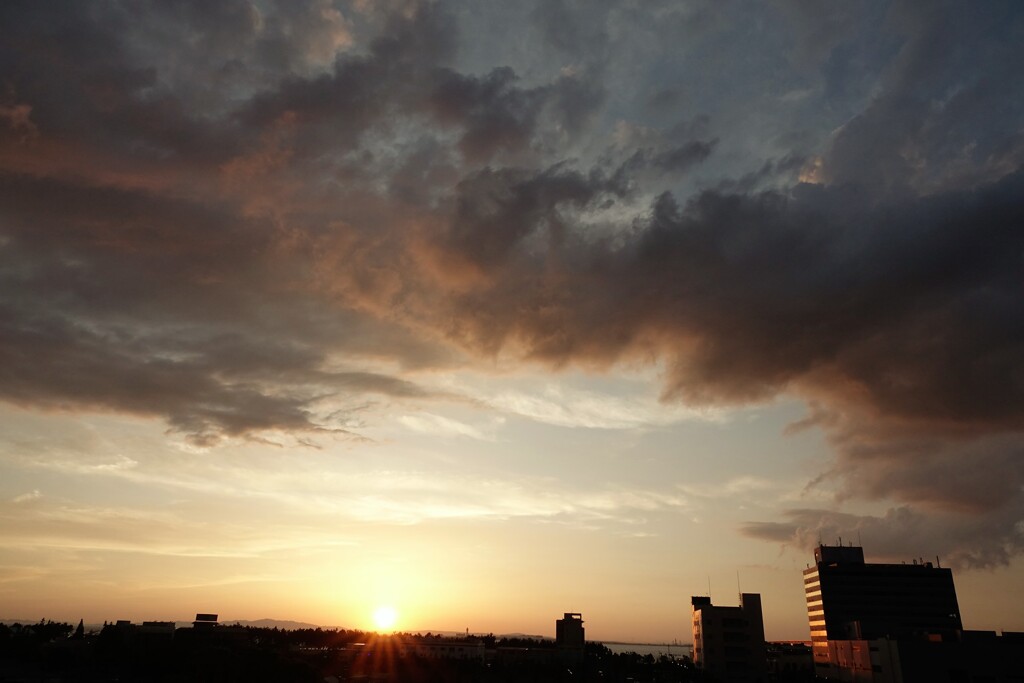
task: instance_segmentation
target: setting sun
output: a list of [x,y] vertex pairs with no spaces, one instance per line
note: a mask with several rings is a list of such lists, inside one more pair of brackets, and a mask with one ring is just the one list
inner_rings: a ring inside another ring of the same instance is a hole
[[395,625],[397,621],[397,611],[392,606],[380,606],[373,612],[373,621],[377,629],[383,631],[391,630]]

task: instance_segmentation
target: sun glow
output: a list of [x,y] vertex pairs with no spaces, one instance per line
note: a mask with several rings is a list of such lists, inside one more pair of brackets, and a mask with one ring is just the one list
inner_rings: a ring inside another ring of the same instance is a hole
[[373,613],[373,621],[377,629],[381,631],[388,631],[393,629],[397,621],[398,614],[394,607],[388,606],[378,606]]

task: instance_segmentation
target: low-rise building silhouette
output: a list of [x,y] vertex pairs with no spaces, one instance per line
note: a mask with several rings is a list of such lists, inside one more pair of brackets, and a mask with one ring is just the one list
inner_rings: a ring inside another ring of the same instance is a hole
[[138,629],[139,633],[145,636],[169,638],[173,638],[176,628],[176,623],[172,621],[143,621],[142,625]]
[[795,683],[801,681],[814,681],[815,671],[810,641],[770,641],[766,643],[767,666],[768,680],[783,683]]
[[400,656],[415,656],[433,659],[454,659],[484,661],[486,652],[484,641],[477,640],[464,640],[452,638],[435,638],[407,639],[399,638],[397,642],[397,650]]
[[694,664],[708,674],[720,680],[730,683],[756,683],[765,680],[767,671],[764,629],[760,594],[742,593],[739,606],[714,606],[708,596],[692,596],[693,656]]
[[212,629],[218,626],[218,614],[197,613],[193,625],[193,629]]

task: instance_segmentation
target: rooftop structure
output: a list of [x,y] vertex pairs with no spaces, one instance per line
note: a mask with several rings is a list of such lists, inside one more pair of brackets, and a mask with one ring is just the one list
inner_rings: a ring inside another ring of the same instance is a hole
[[193,628],[200,629],[208,629],[216,627],[218,624],[218,615],[216,614],[197,613],[193,624]]

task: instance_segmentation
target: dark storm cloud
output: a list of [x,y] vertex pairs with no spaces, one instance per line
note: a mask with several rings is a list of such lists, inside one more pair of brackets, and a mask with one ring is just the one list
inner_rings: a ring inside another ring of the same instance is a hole
[[542,122],[547,128],[560,130],[571,136],[576,135],[587,123],[590,114],[601,103],[602,91],[591,81],[575,77],[561,77],[550,85],[533,88],[516,87],[517,76],[510,68],[497,68],[480,78],[465,76],[449,70],[437,71],[433,76],[435,83],[428,96],[428,109],[440,123],[461,125],[464,129],[459,148],[470,162],[487,161],[500,149],[516,150],[527,147],[535,138],[538,125]]
[[[429,188],[401,192],[401,186],[451,176],[445,165],[415,154],[400,164],[349,171],[350,187],[324,191],[310,171],[345,170],[347,159],[375,131],[388,131],[392,119],[431,120],[437,125],[414,147],[434,151],[453,130],[468,160],[532,146],[541,120],[570,128],[581,125],[593,92],[570,77],[524,89],[505,67],[477,77],[449,69],[457,33],[449,15],[435,4],[382,16],[380,34],[357,54],[340,53],[318,72],[292,69],[311,30],[310,11],[333,23],[340,48],[349,22],[325,2],[257,9],[248,4],[158,6],[5,4],[0,61],[10,75],[3,105],[2,241],[4,325],[0,341],[5,369],[0,393],[6,400],[52,408],[117,410],[164,417],[171,427],[204,444],[266,430],[333,429],[316,414],[323,398],[377,393],[406,400],[437,396],[404,379],[336,367],[336,357],[395,360],[406,368],[449,362],[456,356],[425,328],[413,337],[400,319],[401,301],[382,299],[392,286],[396,298],[413,283],[402,283],[401,239],[386,222],[409,223],[411,214],[365,194],[365,185],[384,181],[407,199],[429,198]],[[202,75],[196,62],[207,58],[213,71],[255,54],[248,63],[237,65],[236,87],[218,93],[188,76]],[[202,58],[175,52],[186,41]],[[279,77],[253,86],[256,75]]]
[[711,155],[717,141],[692,140],[685,143],[661,149],[646,147],[638,149],[617,168],[616,175],[620,182],[624,184],[642,179],[649,175],[648,171],[654,171],[655,175],[662,176],[668,174],[682,174],[704,161]]
[[[0,396],[9,401],[51,408],[98,408],[165,417],[173,428],[202,443],[213,443],[219,435],[238,436],[261,430],[322,430],[310,408],[314,401],[339,391],[372,392],[401,397],[422,397],[428,394],[410,382],[367,372],[327,372],[322,367],[332,326],[317,326],[308,316],[296,315],[302,304],[265,283],[288,277],[276,267],[271,228],[262,221],[248,221],[214,209],[123,190],[80,187],[52,181],[4,176],[0,198],[5,209],[4,265],[0,278],[5,293],[0,340]],[[380,326],[364,340],[367,324],[357,320],[345,326],[346,312],[338,310],[333,317],[350,336],[336,343],[356,353],[378,353],[388,346],[388,334]],[[398,342],[411,357],[416,346]]]
[[836,135],[824,170],[832,182],[853,182],[891,189],[911,188],[927,191],[972,185],[1001,176],[1024,160],[1019,127],[1024,115],[1024,85],[1015,66],[1024,58],[1024,44],[1018,39],[1022,20],[1017,2],[994,2],[975,7],[953,2],[929,3],[897,2],[890,9],[891,29],[905,36],[898,50],[881,72],[883,88],[864,111],[856,115]]
[[17,327],[4,325],[0,350],[3,367],[0,376],[4,398],[24,405],[57,408],[109,409],[132,413],[165,417],[172,428],[185,432],[198,444],[212,443],[218,434],[239,435],[263,429],[310,429],[314,427],[304,399],[272,395],[251,384],[235,384],[219,381],[204,368],[188,361],[162,357],[160,345],[146,343],[126,333],[120,336],[96,334],[59,318],[20,320]]
[[990,568],[1006,564],[1024,549],[1019,527],[1024,509],[1019,498],[1011,504],[1001,507],[988,514],[973,515],[938,513],[922,513],[909,506],[894,507],[877,516],[852,514],[817,508],[788,510],[785,522],[750,522],[741,531],[751,537],[782,544],[791,544],[808,551],[819,543],[834,544],[838,541],[862,543],[876,560],[896,562],[922,558],[929,562],[938,555],[942,564],[962,568]]
[[[289,79],[278,89],[259,95],[240,115],[247,124],[263,128],[288,115],[298,118],[310,147],[303,152],[311,154],[327,145],[343,149],[354,146],[360,135],[375,127],[385,129],[407,118],[428,117],[443,130],[451,128],[459,133],[459,149],[469,162],[487,162],[498,150],[518,151],[534,144],[540,122],[574,135],[588,122],[588,113],[601,102],[600,89],[582,78],[565,76],[548,85],[526,88],[517,85],[517,75],[507,67],[497,68],[482,76],[464,75],[442,65],[454,28],[437,19],[419,19],[408,23],[403,32],[416,36],[415,41],[400,34],[387,40],[377,40],[368,54],[339,60],[333,72],[311,79]],[[424,40],[423,35],[440,36],[434,41]]]
[[[1012,2],[963,9],[957,4],[890,3],[830,8],[790,1],[784,17],[751,17],[733,34],[728,17],[661,7],[642,17],[614,4],[540,3],[523,34],[523,50],[549,50],[572,61],[519,70],[501,63],[465,64],[464,48],[475,39],[442,2],[346,6],[311,3],[4,3],[0,13],[0,399],[50,409],[103,409],[157,416],[198,443],[284,431],[347,430],[350,422],[330,399],[361,401],[367,393],[411,401],[434,395],[400,373],[504,353],[559,367],[657,359],[665,364],[664,399],[705,406],[762,401],[789,391],[814,404],[808,423],[823,429],[837,457],[821,480],[845,497],[896,501],[889,517],[860,519],[803,509],[783,524],[751,524],[748,534],[801,543],[816,531],[872,525],[879,535],[915,528],[932,535],[952,518],[960,519],[943,552],[976,565],[1002,562],[1021,548],[1024,315],[1024,159],[1021,13]],[[769,127],[799,141],[799,148],[743,156],[729,139],[748,140],[762,124],[744,114],[790,115],[776,100],[817,102],[815,116]],[[775,36],[761,47],[787,51],[741,62],[714,41],[715,31],[749,40],[761,24]],[[646,73],[615,57],[687,54],[696,55],[681,81],[671,80],[680,64],[658,58]],[[732,78],[709,87],[708,65],[720,65]],[[395,376],[367,372],[365,362],[402,368]],[[630,112],[629,92],[658,106]],[[750,74],[792,90],[777,94]]]
[[583,208],[611,187],[600,175],[585,175],[558,166],[539,172],[523,169],[485,169],[466,178],[458,185],[455,211],[451,221],[446,243],[446,251],[463,257],[486,272],[507,260],[513,252],[520,251],[525,239],[542,231],[556,240],[572,221],[563,217],[565,208]]
[[0,68],[9,97],[32,104],[32,122],[50,138],[72,145],[93,144],[122,157],[167,160],[169,156],[187,155],[198,161],[230,153],[232,140],[191,108],[188,93],[161,88],[156,65],[135,63],[128,38],[135,31],[132,12],[115,5],[101,7],[72,2],[43,5],[17,2],[5,4],[0,13],[4,41],[0,48]]
[[961,567],[991,567],[1005,564],[1024,549],[1021,521],[1024,517],[1024,456],[1020,429],[995,429],[935,424],[924,427],[881,416],[867,416],[827,410],[818,405],[807,422],[823,426],[839,457],[832,467],[808,485],[809,489],[838,485],[838,503],[855,497],[905,502],[881,515],[852,515],[833,509],[803,509],[786,511],[786,522],[750,522],[741,529],[748,536],[808,550],[820,540],[833,544],[838,536],[849,540],[860,538],[880,556],[892,560],[908,559],[905,553],[941,553],[944,562]]
[[568,228],[577,212],[615,198],[598,177],[550,170],[496,184],[493,173],[474,184],[464,184],[453,224],[458,252],[497,277],[455,300],[458,339],[492,353],[501,347],[520,348],[525,355],[559,365],[571,362],[605,362],[658,348],[670,361],[665,397],[697,405],[758,401],[788,390],[818,398],[834,412],[816,420],[832,439],[840,459],[830,474],[849,496],[905,501],[945,515],[959,511],[973,520],[972,531],[991,523],[989,535],[964,535],[944,548],[967,563],[993,563],[1019,548],[1024,460],[1018,444],[1024,425],[1024,309],[1021,305],[1024,261],[1024,171],[975,190],[878,202],[856,189],[801,185],[788,191],[747,194],[707,191],[681,206],[668,194],[659,198],[631,236],[594,241]]
[[559,51],[573,59],[583,62],[603,60],[607,58],[607,45],[609,38],[607,28],[607,22],[614,3],[603,0],[599,2],[580,3],[573,0],[553,0],[537,3],[533,10],[533,19],[539,28],[544,40]]
[[[870,206],[859,192],[802,185],[785,194],[770,192],[748,195],[706,191],[681,207],[670,194],[658,199],[632,239],[589,243],[567,229],[576,210],[612,195],[596,176],[551,169],[533,174],[487,172],[462,185],[452,227],[456,250],[485,270],[516,259],[491,289],[478,289],[460,302],[474,312],[487,305],[508,315],[500,323],[512,342],[535,339],[549,318],[530,315],[558,302],[559,335],[616,354],[628,352],[633,339],[619,334],[616,321],[625,316],[636,333],[681,340],[667,345],[666,352],[679,348],[666,393],[694,402],[760,399],[777,393],[791,383],[833,373],[856,382],[865,399],[882,412],[904,418],[990,426],[1020,427],[1024,384],[1016,362],[1022,350],[1020,294],[1024,172],[980,190]],[[574,343],[561,352],[530,349],[557,362],[572,360]],[[534,277],[543,270],[551,277],[548,288]],[[493,330],[497,322],[491,316],[479,326]]]

